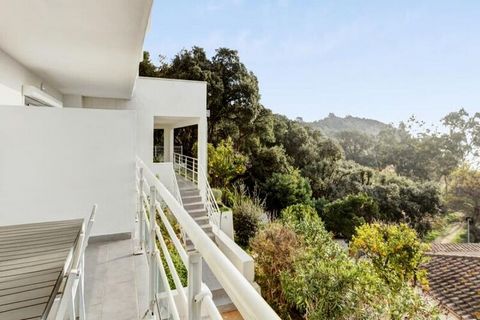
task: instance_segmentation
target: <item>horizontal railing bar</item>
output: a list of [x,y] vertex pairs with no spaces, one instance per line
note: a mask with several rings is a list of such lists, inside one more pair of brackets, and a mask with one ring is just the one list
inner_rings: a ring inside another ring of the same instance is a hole
[[210,317],[210,319],[215,320],[223,320],[223,318],[220,313],[215,304],[211,296],[207,295],[203,298],[203,305],[205,308],[207,313]]
[[172,313],[174,320],[180,320],[180,318],[178,312],[172,293],[168,280],[165,270],[163,267],[162,261],[157,247],[155,243],[155,255],[158,268],[160,270],[160,274],[162,278],[163,283],[164,283],[168,298],[168,302],[170,306],[173,311]]
[[188,267],[188,256],[180,241],[177,237],[174,230],[165,214],[161,208],[161,207],[158,201],[156,203],[156,207],[159,215],[176,249],[180,256],[185,267]]
[[180,294],[185,306],[186,306],[188,302],[186,294],[178,274],[176,270],[169,251],[168,250],[168,249],[161,233],[160,226],[159,228],[157,224],[156,231],[156,235],[159,240],[162,251],[168,266],[177,290]]

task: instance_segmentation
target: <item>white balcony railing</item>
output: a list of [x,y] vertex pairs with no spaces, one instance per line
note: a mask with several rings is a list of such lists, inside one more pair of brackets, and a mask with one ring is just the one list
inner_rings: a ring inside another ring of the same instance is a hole
[[[174,168],[177,173],[195,184],[201,189],[205,190],[205,197],[204,201],[210,222],[214,225],[220,227],[221,221],[221,212],[212,190],[209,184],[206,173],[202,165],[199,164],[197,159],[192,157],[176,153],[174,153]],[[205,184],[202,189],[199,183],[203,183]]]
[[89,219],[87,223],[83,223],[75,248],[70,253],[64,268],[64,270],[69,275],[65,277],[65,286],[63,289],[63,293],[60,299],[54,301],[50,314],[45,318],[48,320],[63,320],[86,319],[84,283],[85,275],[85,252],[96,215],[97,205],[94,205]]
[[[164,162],[165,157],[164,150],[165,152],[164,146],[154,146],[153,149],[154,158],[154,162]],[[179,145],[178,146],[174,146],[174,153],[183,154],[183,146]]]
[[[149,280],[149,306],[148,313],[153,317],[164,319],[222,319],[212,299],[212,295],[209,289],[202,281],[202,259],[205,261],[234,304],[245,319],[280,319],[273,310],[253,287],[235,267],[168,190],[145,165],[141,160],[137,158],[137,186],[139,206],[139,235],[140,245],[148,252]],[[179,228],[183,230],[192,241],[196,251],[187,253],[179,239]],[[178,271],[186,270],[188,280],[186,288]]]

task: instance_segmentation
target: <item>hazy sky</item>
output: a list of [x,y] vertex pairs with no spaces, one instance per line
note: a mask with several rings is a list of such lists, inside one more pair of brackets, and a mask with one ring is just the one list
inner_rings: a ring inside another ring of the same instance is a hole
[[171,58],[180,50],[196,45],[205,48],[210,57],[219,46],[237,49],[243,62],[258,76],[263,105],[292,118],[300,116],[307,120],[314,120],[324,117],[331,112],[341,116],[348,115],[367,117],[394,123],[407,118],[412,114],[429,122],[436,122],[445,114],[462,106],[471,112],[480,111],[480,1],[454,0],[375,1],[267,0],[179,0],[175,1],[155,0],[150,30],[145,43],[145,49],[151,52],[156,63],[158,53]]

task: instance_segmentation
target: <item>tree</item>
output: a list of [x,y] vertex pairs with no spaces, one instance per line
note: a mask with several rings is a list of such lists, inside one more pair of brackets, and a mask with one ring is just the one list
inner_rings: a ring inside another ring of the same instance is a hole
[[158,71],[158,67],[154,65],[155,64],[151,61],[149,52],[145,51],[143,53],[143,59],[141,63],[140,61],[139,68],[139,76],[150,77],[158,77],[159,72]]
[[464,211],[473,221],[473,227],[472,232],[476,241],[480,238],[480,231],[477,226],[480,222],[480,171],[473,169],[467,165],[464,165],[453,172],[451,179],[451,188],[447,197],[448,203],[451,208]]
[[253,188],[256,186],[262,186],[269,177],[275,172],[284,174],[289,172],[293,169],[288,160],[286,153],[282,146],[267,147],[263,146],[253,151],[250,157],[250,163],[247,171],[246,182],[249,187]]
[[171,62],[162,64],[158,69],[158,76],[170,78],[207,81],[207,107],[210,111],[210,116],[208,120],[208,135],[211,142],[216,146],[220,141],[231,137],[237,150],[245,152],[251,148],[251,144],[257,143],[257,138],[266,140],[273,139],[272,125],[270,121],[270,111],[264,108],[260,103],[260,97],[257,77],[241,62],[237,51],[220,47],[212,58],[208,58],[203,48],[194,47],[190,50],[183,50],[175,56]]
[[339,142],[344,152],[346,160],[351,160],[356,162],[362,165],[369,166],[374,168],[378,168],[377,160],[373,149],[375,145],[375,138],[370,135],[361,132],[355,131],[343,131],[338,133],[337,133],[335,137]]
[[459,111],[450,113],[442,119],[444,125],[448,127],[449,131],[450,137],[454,144],[458,146],[463,157],[464,162],[471,162],[474,166],[478,167],[480,164],[480,112],[476,112],[474,115],[470,115],[465,109],[461,108]]
[[314,186],[314,197],[325,197],[326,199],[333,200],[341,198],[351,194],[357,194],[363,191],[365,187],[372,184],[376,172],[372,169],[368,167],[362,166],[352,161],[347,161],[342,160],[331,163],[327,161],[316,165],[309,165],[303,170],[309,172],[309,178],[313,179],[312,183]]
[[209,177],[213,186],[223,188],[228,186],[232,180],[241,175],[245,172],[247,159],[245,156],[235,151],[233,147],[233,141],[228,137],[227,140],[222,140],[216,148],[210,144],[208,146],[208,155],[209,159],[208,166]]
[[325,222],[326,228],[338,236],[349,239],[353,236],[356,228],[368,222],[369,223],[374,221],[379,218],[379,209],[377,204],[374,199],[365,194],[360,194],[356,195],[349,195],[344,198],[338,199],[324,206],[324,213],[322,217]]
[[284,208],[294,204],[309,204],[311,201],[312,192],[308,180],[302,177],[299,170],[293,170],[288,173],[273,173],[271,177],[267,179],[264,188],[267,198],[267,208],[275,212],[278,212]]
[[426,262],[425,253],[429,247],[420,241],[415,231],[405,224],[391,225],[381,223],[365,224],[357,228],[350,247],[350,253],[360,259],[365,257],[371,261],[377,272],[391,287],[401,287],[406,283],[427,285],[426,271],[420,266]]
[[419,234],[424,235],[430,230],[430,219],[442,212],[442,201],[439,190],[437,185],[431,182],[417,182],[407,178],[388,172],[384,172],[376,176],[374,182],[370,185],[365,187],[364,192],[376,200],[379,206],[382,221],[391,222],[405,222],[415,229]]

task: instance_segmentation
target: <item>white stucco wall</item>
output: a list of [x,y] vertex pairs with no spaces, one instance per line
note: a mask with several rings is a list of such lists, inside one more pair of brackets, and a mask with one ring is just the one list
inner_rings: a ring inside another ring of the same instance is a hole
[[129,110],[136,110],[137,114],[137,153],[144,162],[151,167],[153,166],[153,140],[154,116],[164,117],[171,120],[171,124],[180,127],[195,124],[199,124],[199,134],[201,142],[205,147],[199,150],[199,160],[205,168],[206,166],[207,121],[206,114],[206,109],[207,93],[206,82],[155,78],[141,77],[137,79],[133,96],[130,100],[120,99],[112,99],[89,97],[83,97],[83,108],[90,108],[112,109]]
[[30,71],[11,57],[1,50],[0,51],[0,105],[24,105],[24,100],[22,90],[23,85],[32,85],[39,88],[42,82],[45,87],[45,92],[56,98],[58,100],[62,101],[62,94],[56,90],[45,81]]
[[99,235],[132,232],[135,210],[135,115],[134,111],[90,110],[74,108],[61,109],[36,107],[30,108],[6,107],[0,106],[0,225],[6,225],[88,217],[93,204],[98,203],[98,213],[92,235]]
[[168,191],[174,195],[176,194],[175,189],[175,173],[173,167],[173,163],[169,162],[165,162],[163,163],[153,163],[153,167],[152,171],[159,179],[162,184],[164,184]]

